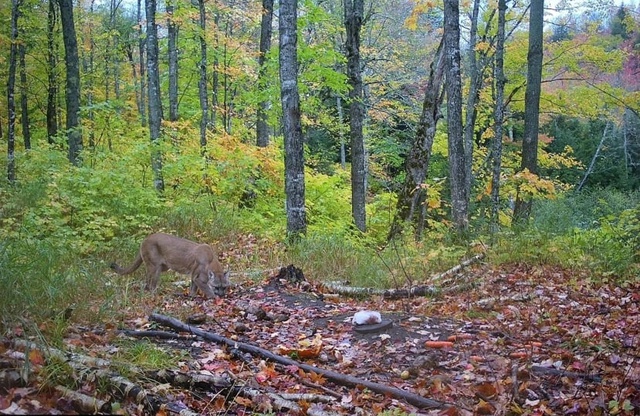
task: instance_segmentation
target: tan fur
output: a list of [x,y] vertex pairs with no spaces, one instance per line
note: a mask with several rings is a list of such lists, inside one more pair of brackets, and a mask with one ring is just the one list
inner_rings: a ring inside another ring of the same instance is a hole
[[185,239],[162,233],[156,233],[148,236],[142,243],[137,257],[129,267],[123,268],[115,263],[111,263],[111,268],[121,275],[129,274],[137,270],[143,262],[146,268],[146,289],[153,291],[157,288],[160,273],[164,272],[170,269],[182,274],[191,275],[190,295],[195,296],[198,288],[207,296],[211,298],[215,296],[224,296],[229,286],[228,272],[224,272],[223,268],[218,259],[217,254],[211,246],[190,241]]

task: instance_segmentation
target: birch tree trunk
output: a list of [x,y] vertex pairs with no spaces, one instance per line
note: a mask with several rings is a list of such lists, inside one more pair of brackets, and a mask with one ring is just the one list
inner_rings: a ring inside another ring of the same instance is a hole
[[287,230],[289,238],[295,239],[306,232],[305,188],[303,142],[297,74],[298,72],[297,53],[297,0],[281,0],[279,24],[280,34],[280,73],[284,136],[285,157],[285,181]]
[[598,157],[606,139],[608,131],[611,126],[611,121],[607,122],[599,143],[589,165],[585,173],[576,190],[576,191],[580,192],[583,187],[588,177],[592,172],[596,161]]
[[349,94],[351,153],[352,218],[356,226],[360,231],[366,231],[366,176],[365,153],[363,131],[363,123],[365,111],[360,56],[360,34],[362,26],[364,13],[364,0],[344,0],[346,38],[347,70],[348,81],[351,87]]

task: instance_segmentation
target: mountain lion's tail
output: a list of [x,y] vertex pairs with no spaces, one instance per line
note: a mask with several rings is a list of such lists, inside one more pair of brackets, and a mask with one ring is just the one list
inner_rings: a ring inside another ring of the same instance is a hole
[[125,268],[123,268],[117,264],[113,262],[110,266],[115,272],[121,275],[126,275],[131,273],[138,269],[143,262],[140,252],[137,256],[133,263],[129,267]]

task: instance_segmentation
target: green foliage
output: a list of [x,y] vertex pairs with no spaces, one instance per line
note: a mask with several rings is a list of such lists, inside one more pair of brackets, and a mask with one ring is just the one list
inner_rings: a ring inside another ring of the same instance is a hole
[[151,190],[134,185],[135,177],[124,168],[129,158],[117,158],[112,154],[103,154],[100,166],[72,167],[59,151],[47,149],[31,150],[21,161],[23,187],[19,185],[10,189],[3,195],[7,202],[0,213],[0,222],[4,225],[0,230],[0,237],[35,239],[48,242],[53,245],[60,241],[65,241],[67,249],[78,254],[94,252],[97,243],[108,243],[121,233],[130,234],[140,233],[140,229],[156,221],[161,205],[157,195]]
[[587,192],[568,196],[554,200],[537,201],[534,207],[532,226],[519,233],[507,232],[500,235],[494,250],[496,262],[523,262],[531,264],[553,264],[573,269],[590,270],[593,281],[614,280],[623,283],[634,279],[638,272],[640,217],[640,195],[636,193],[628,194],[610,190]]
[[534,206],[532,216],[532,227],[544,233],[562,234],[567,233],[575,229],[595,229],[601,227],[603,219],[619,216],[626,210],[640,204],[640,192],[627,193],[613,190],[597,189],[593,189],[576,193],[570,193],[554,200],[538,201]]

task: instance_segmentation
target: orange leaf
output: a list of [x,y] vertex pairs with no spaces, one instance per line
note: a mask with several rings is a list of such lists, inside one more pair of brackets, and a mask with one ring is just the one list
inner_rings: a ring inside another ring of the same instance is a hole
[[449,341],[426,341],[425,343],[425,347],[430,348],[446,348],[451,347],[453,346],[453,342]]
[[458,340],[467,340],[475,338],[473,334],[463,333],[459,333],[461,334],[452,335],[447,338],[447,341],[454,342],[456,342]]
[[44,357],[40,350],[31,350],[29,353],[29,360],[32,364],[37,365],[44,365]]
[[247,407],[252,407],[253,403],[251,399],[244,398],[239,396],[234,397],[234,401],[240,405]]
[[511,358],[527,358],[529,355],[529,353],[527,352],[513,352],[508,356]]

